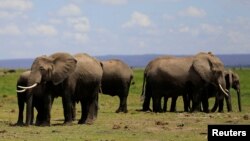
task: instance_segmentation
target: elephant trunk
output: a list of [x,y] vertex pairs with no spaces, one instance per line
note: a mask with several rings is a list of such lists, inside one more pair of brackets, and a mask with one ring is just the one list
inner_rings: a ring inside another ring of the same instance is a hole
[[241,100],[240,93],[240,89],[237,90],[238,102],[238,106],[240,113],[242,109],[241,108]]

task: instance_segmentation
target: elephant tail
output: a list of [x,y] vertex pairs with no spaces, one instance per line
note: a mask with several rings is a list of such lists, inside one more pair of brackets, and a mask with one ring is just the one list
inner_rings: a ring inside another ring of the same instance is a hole
[[146,90],[146,83],[145,85],[146,81],[146,73],[144,73],[143,80],[142,92],[141,95],[140,100],[143,101],[144,101],[145,97],[145,92],[146,94],[145,90],[146,92],[145,88]]

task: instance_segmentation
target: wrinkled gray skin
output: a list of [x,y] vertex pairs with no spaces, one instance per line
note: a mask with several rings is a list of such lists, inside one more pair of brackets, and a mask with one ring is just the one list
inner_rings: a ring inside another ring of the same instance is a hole
[[[202,92],[207,85],[211,84],[215,85],[219,92],[217,93],[218,99],[222,99],[224,96],[223,91],[219,87],[219,83],[225,92],[226,86],[224,75],[224,66],[220,59],[210,53],[199,53],[199,54],[189,57],[171,58],[173,57],[167,58],[157,59],[151,63],[153,63],[152,67],[147,70],[147,74],[144,78],[143,95],[145,95],[145,99],[148,97],[152,96],[153,100],[153,112],[162,112],[161,103],[161,98],[167,96],[183,94],[189,93],[188,94],[192,100],[192,107],[191,112],[200,111],[200,107],[202,95]],[[149,101],[148,100],[144,100],[143,108],[145,103]]]
[[[152,68],[156,67],[156,63],[162,60],[167,60],[175,57],[169,56],[161,56],[149,62],[144,71],[144,79],[143,83],[142,96],[141,94],[143,101],[144,99],[142,111],[153,111],[150,108],[150,101],[152,97],[152,95],[148,95],[153,93],[147,93],[145,92],[150,91],[149,87],[145,86],[147,85],[145,81],[146,77],[149,75]],[[169,97],[173,98],[172,99],[171,107],[170,111],[172,112],[176,111],[176,107],[175,107],[178,96],[183,96],[184,110],[184,111],[188,111],[188,108],[190,107],[187,107],[189,104],[185,102],[190,102],[187,99],[187,94],[186,90],[175,91],[179,88],[173,87],[172,92],[170,89],[168,94],[164,95],[164,101],[163,112],[166,112],[167,110],[167,102]]]
[[[43,126],[50,125],[50,113],[53,100],[54,96],[55,97],[61,96],[63,105],[64,113],[64,124],[69,124],[73,121],[75,110],[74,112],[75,103],[80,101],[81,105],[81,117],[78,123],[82,124],[86,123],[91,125],[97,116],[98,104],[98,91],[100,87],[103,71],[100,63],[93,58],[86,54],[78,54],[74,56],[67,53],[56,53],[49,56],[45,56],[37,57],[34,61],[31,68],[31,73],[28,82],[28,86],[35,84],[43,87],[42,91],[44,103],[44,111],[45,118],[42,124]],[[27,89],[28,93],[27,105],[26,120],[26,125],[29,125],[31,121],[32,104],[33,96],[36,94],[33,87],[29,89]]]
[[[36,125],[37,125],[44,119],[43,114],[43,104],[42,106],[43,101],[39,98],[41,98],[40,87],[37,87],[36,89],[37,93],[36,94],[33,98],[33,101],[32,112],[30,124],[33,124],[33,119],[34,115],[33,108],[34,110],[34,106],[38,112],[38,114],[36,118]],[[18,114],[18,120],[16,124],[16,125],[21,126],[25,125],[24,124],[23,117],[24,108],[27,98],[27,91],[25,92],[17,92],[17,97],[19,113]],[[17,86],[27,86],[28,82],[28,79],[30,75],[30,71],[24,71],[19,77],[17,81],[16,87]],[[17,87],[17,90],[21,90],[21,89]]]
[[[226,70],[225,72],[224,70],[225,76],[226,88],[229,92],[229,96],[225,98],[227,106],[228,112],[230,112],[232,111],[232,107],[231,98],[230,88],[232,88],[237,92],[238,100],[238,107],[240,112],[241,110],[241,106],[240,89],[240,80],[238,74],[230,70]],[[201,111],[206,112],[210,112],[209,108],[209,104],[207,99],[212,98],[210,97],[215,97],[215,102],[211,112],[215,112],[219,106],[218,112],[223,112],[224,103],[224,99],[220,100],[219,101],[216,97],[216,93],[218,93],[218,91],[214,85],[210,84],[211,85],[208,85],[206,89],[205,88],[203,93],[206,95],[202,95],[205,97],[202,97],[202,106]],[[164,102],[164,106],[163,111],[166,110],[167,99],[165,97]],[[174,107],[176,106],[175,104]]]
[[102,93],[105,94],[113,96],[118,96],[120,100],[120,103],[118,108],[116,111],[116,113],[122,112],[126,113],[128,112],[127,107],[127,98],[129,94],[129,90],[133,76],[133,72],[131,68],[126,64],[123,61],[115,59],[110,59],[112,60],[103,61],[101,62],[103,66],[103,74],[101,88]]
[[[239,111],[241,112],[241,106],[240,89],[240,79],[237,73],[236,73],[231,70],[226,70],[224,71],[225,73],[226,89],[230,92],[230,88],[232,88],[237,92],[238,104]],[[219,106],[218,112],[223,112],[224,103],[224,99],[220,100],[219,101],[216,97],[215,103],[211,111],[211,112],[215,112]],[[207,92],[208,92],[208,98],[215,97],[215,96],[217,92],[215,88],[211,85],[210,85]],[[225,97],[228,112],[232,112],[231,94],[232,93],[229,93],[229,96],[227,97]],[[205,109],[203,105],[203,110],[208,111],[209,111],[208,107],[209,107],[205,102]]]

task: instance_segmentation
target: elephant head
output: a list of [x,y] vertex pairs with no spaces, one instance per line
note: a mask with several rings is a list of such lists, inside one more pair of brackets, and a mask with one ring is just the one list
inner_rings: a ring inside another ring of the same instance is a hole
[[231,70],[226,70],[225,73],[226,82],[227,86],[227,89],[230,90],[230,88],[234,88],[232,89],[236,90],[238,99],[238,107],[240,112],[241,110],[241,105],[240,90],[240,79],[237,73],[236,73]]
[[77,62],[75,58],[69,54],[65,53],[56,53],[50,56],[45,56],[37,57],[34,61],[31,67],[31,73],[28,82],[29,87],[25,87],[19,86],[19,88],[23,88],[24,90],[33,88],[34,87],[45,82],[51,81],[54,85],[57,85],[67,78],[71,73],[75,70]]
[[219,99],[221,99],[225,96],[222,95],[222,93],[228,96],[228,91],[226,88],[225,76],[224,71],[224,66],[220,59],[211,53],[210,52],[208,53],[200,53],[196,55],[193,62],[193,66],[194,70],[198,73],[202,80],[208,84],[211,84],[217,87],[220,92],[218,96]]

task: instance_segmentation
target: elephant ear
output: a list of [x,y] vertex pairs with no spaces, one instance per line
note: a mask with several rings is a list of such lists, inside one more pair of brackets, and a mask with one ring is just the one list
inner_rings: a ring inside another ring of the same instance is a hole
[[207,82],[213,81],[210,79],[215,79],[220,75],[222,75],[224,70],[224,66],[223,64],[218,57],[214,56],[211,52],[207,53],[201,53],[197,54],[194,58],[193,66],[196,72],[200,74],[201,78]]
[[69,54],[65,53],[58,53],[51,55],[51,58],[53,58],[53,69],[51,79],[54,85],[59,85],[57,84],[61,83],[67,78],[75,71],[77,62],[75,58]]
[[192,65],[194,69],[200,76],[204,81],[209,82],[211,78],[211,61],[210,63],[209,59],[206,58],[199,55],[200,56],[197,56],[195,57]]

